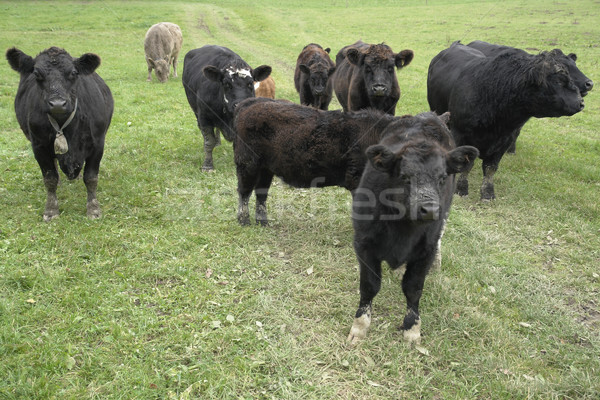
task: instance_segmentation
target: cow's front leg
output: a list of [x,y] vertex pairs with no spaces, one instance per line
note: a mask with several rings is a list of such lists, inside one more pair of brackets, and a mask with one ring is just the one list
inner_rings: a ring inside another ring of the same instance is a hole
[[419,313],[419,304],[423,289],[426,274],[435,256],[435,250],[424,259],[407,263],[407,268],[402,280],[402,288],[407,301],[407,312],[404,318],[402,326],[404,340],[410,344],[419,344],[421,337],[421,321]]
[[272,182],[273,174],[268,171],[263,170],[260,174],[257,183],[255,187],[256,201],[256,208],[255,215],[256,223],[262,226],[267,226],[268,224],[267,210],[266,203],[268,195],[268,191]]
[[459,195],[460,196],[467,196],[469,192],[469,185],[468,180],[469,172],[471,171],[465,171],[460,173],[457,179],[457,181],[455,193]]
[[247,168],[246,165],[240,166],[236,165],[238,184],[238,206],[237,219],[241,226],[250,225],[249,206],[249,200],[257,180],[257,175],[251,168]]
[[495,199],[495,193],[493,179],[494,175],[497,170],[497,165],[485,164],[484,162],[483,167],[483,179],[481,187],[481,201],[487,201]]
[[99,203],[97,199],[97,188],[98,180],[97,176],[91,178],[87,178],[84,175],[84,182],[86,187],[87,193],[87,202],[86,206],[87,210],[87,217],[91,219],[95,219],[100,218],[102,214],[101,209]]
[[204,140],[204,148],[205,158],[202,167],[202,171],[214,171],[213,160],[213,148],[217,145],[217,141],[213,127],[200,127]]
[[56,193],[59,180],[57,171],[48,171],[44,177],[44,184],[47,192],[47,196],[43,218],[45,222],[48,222],[57,217],[58,217],[59,213],[57,194]]
[[372,303],[373,299],[379,291],[381,286],[381,261],[377,260],[361,248],[355,244],[356,252],[360,268],[360,299],[359,306],[356,312],[353,324],[350,331],[347,341],[354,345],[365,338],[371,323]]

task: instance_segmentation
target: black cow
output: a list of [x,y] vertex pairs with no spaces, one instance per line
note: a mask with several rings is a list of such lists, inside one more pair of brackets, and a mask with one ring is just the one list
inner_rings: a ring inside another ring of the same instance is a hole
[[448,117],[447,113],[439,117],[430,111],[413,117],[403,118],[388,125],[379,144],[370,146],[366,152],[369,161],[353,197],[352,212],[354,231],[354,247],[360,267],[360,302],[348,339],[352,344],[365,337],[371,321],[372,301],[381,287],[381,265],[384,260],[394,270],[406,263],[406,270],[402,279],[402,289],[407,301],[407,310],[402,327],[406,341],[418,343],[420,339],[420,326],[419,303],[424,285],[425,278],[435,258],[443,227],[449,211],[454,189],[454,174],[469,169],[478,155],[477,149],[470,146],[456,147],[445,123]]
[[[478,50],[455,42],[432,59],[429,67],[427,83],[428,99],[431,110],[439,114],[450,110],[452,117],[450,128],[458,145],[471,145],[479,149],[484,177],[481,189],[481,200],[495,199],[493,176],[503,155],[514,140],[514,135],[530,117],[556,117],[573,115],[585,108],[581,95],[563,64],[557,61],[554,52],[546,52],[536,55],[502,52],[495,57],[487,57]],[[468,171],[461,174],[457,186],[457,194],[468,195]]]
[[332,86],[331,76],[335,70],[335,65],[329,56],[330,48],[323,49],[319,44],[312,43],[304,47],[298,57],[294,77],[295,88],[299,94],[301,104],[312,106],[319,109],[327,110],[332,98],[333,87]]
[[403,50],[399,53],[393,53],[392,49],[385,44],[368,44],[360,41],[341,49],[336,56],[336,70],[333,76],[333,87],[338,100],[345,111],[354,111],[367,108],[374,108],[395,116],[395,107],[401,95],[395,68],[400,69],[408,65],[412,61],[414,54],[412,50]]
[[[571,53],[566,55],[559,49],[555,49],[551,52],[555,57],[556,61],[564,65],[568,71],[575,85],[579,90],[582,97],[585,97],[593,87],[593,81],[580,71],[576,64],[577,57],[575,53]],[[488,57],[496,57],[500,52],[507,51],[517,54],[525,55],[530,54],[523,50],[509,46],[493,44],[486,42],[477,40],[466,45],[478,50]],[[513,133],[515,139],[507,151],[509,153],[515,153],[516,145],[516,139],[520,133],[520,129]]]
[[78,58],[72,57],[64,50],[54,46],[39,53],[35,59],[15,48],[10,49],[5,53],[11,68],[20,73],[20,81],[15,101],[15,109],[18,122],[26,137],[31,143],[35,157],[41,169],[47,193],[47,199],[43,215],[44,221],[49,221],[59,215],[58,201],[56,193],[59,177],[55,162],[57,158],[61,169],[69,179],[76,179],[85,164],[83,179],[87,189],[87,217],[94,219],[101,216],[101,210],[96,197],[99,167],[102,158],[106,133],[111,121],[114,103],[110,90],[103,80],[94,72],[100,64],[100,58],[95,54],[87,53]]
[[214,147],[220,143],[220,133],[215,128],[222,132],[226,140],[233,141],[235,134],[231,126],[235,107],[244,99],[255,96],[254,81],[259,82],[267,78],[271,72],[271,67],[263,65],[253,69],[239,56],[228,48],[212,45],[208,45],[189,51],[184,58],[184,63],[182,81],[188,101],[195,115],[204,139],[205,160],[201,168],[206,171],[214,170],[212,154]]
[[237,109],[234,124],[237,134],[234,144],[234,159],[237,171],[239,200],[238,213],[238,220],[243,226],[250,223],[248,204],[250,195],[255,191],[256,197],[256,222],[263,225],[267,224],[266,202],[269,189],[274,175],[278,176],[291,186],[306,188],[310,187],[341,186],[351,191],[356,189],[366,162],[365,151],[368,146],[379,142],[381,132],[395,118],[376,110],[364,110],[360,112],[345,113],[340,110],[332,111],[325,111],[280,100],[257,98],[244,101]]

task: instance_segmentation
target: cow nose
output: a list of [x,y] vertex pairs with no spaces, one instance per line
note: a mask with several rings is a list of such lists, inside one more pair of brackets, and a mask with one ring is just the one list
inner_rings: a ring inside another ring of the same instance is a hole
[[373,92],[377,95],[384,95],[387,91],[387,87],[384,85],[373,85],[372,88]]
[[48,102],[51,112],[62,112],[66,111],[66,104],[67,104],[66,100],[60,99],[53,99]]
[[592,90],[592,89],[594,85],[592,80],[588,80],[585,84],[586,90],[588,91]]
[[422,220],[436,220],[438,217],[438,208],[436,204],[432,203],[427,203],[429,204],[421,204],[418,210],[418,218]]

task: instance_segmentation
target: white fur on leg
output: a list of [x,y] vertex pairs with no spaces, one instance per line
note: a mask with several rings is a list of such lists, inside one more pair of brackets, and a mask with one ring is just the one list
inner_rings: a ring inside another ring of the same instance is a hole
[[370,312],[366,312],[366,313],[357,318],[355,318],[349,335],[347,341],[354,345],[366,337],[367,331],[371,323],[371,319]]
[[403,331],[403,335],[404,339],[408,344],[412,344],[419,345],[421,340],[420,331],[421,326],[421,322],[420,317],[411,328]]

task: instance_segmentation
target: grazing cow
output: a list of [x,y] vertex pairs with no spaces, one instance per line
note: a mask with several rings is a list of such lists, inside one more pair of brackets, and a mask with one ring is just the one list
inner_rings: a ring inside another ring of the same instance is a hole
[[448,113],[439,117],[430,111],[413,117],[403,118],[388,125],[380,142],[369,147],[366,152],[368,163],[353,197],[352,214],[354,229],[354,247],[360,267],[360,302],[348,339],[353,344],[365,337],[371,321],[372,301],[381,287],[381,265],[384,260],[394,270],[406,263],[406,270],[402,279],[402,289],[407,301],[407,310],[402,327],[405,340],[416,343],[420,342],[420,327],[419,302],[423,290],[425,277],[434,261],[441,233],[450,208],[454,189],[454,174],[470,168],[478,154],[477,148],[469,146],[456,147],[446,125]]
[[356,188],[366,162],[365,151],[368,146],[379,141],[381,132],[395,118],[375,110],[365,110],[353,113],[345,113],[340,110],[332,111],[325,111],[292,103],[287,101],[257,98],[244,101],[236,111],[234,124],[237,134],[234,146],[234,159],[237,171],[239,200],[238,213],[238,221],[243,225],[248,225],[250,221],[248,206],[249,198],[253,190],[256,195],[256,222],[262,225],[267,225],[266,199],[274,175],[278,176],[291,186],[306,188],[310,187],[341,186],[351,191]]
[[215,128],[222,132],[226,140],[233,141],[235,133],[232,127],[234,109],[243,100],[255,96],[254,82],[260,82],[266,79],[271,73],[271,67],[263,65],[253,69],[238,55],[229,49],[224,47],[213,45],[208,45],[189,51],[184,58],[184,65],[182,81],[188,101],[196,117],[198,126],[202,133],[204,140],[205,159],[202,168],[205,172],[214,170],[212,154],[213,148],[220,143],[220,133]]
[[[556,117],[573,115],[584,108],[583,99],[564,65],[556,60],[553,52],[544,52],[538,55],[521,54],[512,52],[501,52],[495,57],[487,57],[478,50],[455,42],[432,59],[429,67],[427,83],[428,99],[431,110],[439,114],[450,110],[452,117],[450,128],[458,145],[471,145],[479,149],[484,177],[481,189],[481,200],[495,199],[493,176],[503,155],[514,140],[514,135],[530,117]],[[457,194],[468,195],[468,170],[461,174],[457,184]]]
[[178,25],[167,22],[161,22],[150,27],[146,34],[144,43],[145,55],[148,67],[148,74],[147,81],[151,81],[151,72],[154,68],[157,79],[162,83],[167,82],[171,65],[173,66],[173,76],[177,77],[177,71],[178,57],[182,44],[182,33]]
[[106,132],[110,124],[113,111],[113,98],[108,87],[95,71],[100,64],[100,58],[95,54],[87,53],[78,58],[72,57],[64,50],[54,46],[39,53],[35,59],[15,48],[10,49],[5,53],[11,68],[20,73],[20,81],[15,100],[15,109],[18,122],[26,137],[31,143],[34,155],[41,169],[47,193],[47,199],[43,215],[44,221],[49,221],[59,215],[58,201],[56,193],[59,177],[55,162],[57,158],[61,169],[69,179],[76,179],[85,164],[83,180],[87,189],[87,216],[92,219],[101,217],[101,210],[96,197],[99,168],[103,153]]
[[275,98],[275,83],[272,77],[273,76],[269,76],[261,82],[255,82],[254,86],[255,88],[255,93],[256,97],[263,97],[273,99]]
[[[579,90],[582,97],[585,97],[593,87],[593,81],[580,71],[576,64],[577,56],[573,53],[566,55],[559,49],[555,49],[550,52],[555,56],[556,61],[564,65],[567,69],[575,85]],[[515,54],[527,55],[528,53],[520,49],[508,46],[493,44],[477,40],[466,45],[478,50],[488,57],[496,57],[500,52],[505,51],[513,52]],[[513,133],[515,139],[512,143],[507,152],[514,154],[516,147],[516,139],[520,133],[520,129]]]
[[401,94],[395,70],[405,67],[412,61],[414,54],[412,50],[403,50],[399,53],[393,53],[392,49],[385,44],[367,44],[358,40],[355,44],[344,47],[338,53],[336,57],[336,70],[333,76],[333,87],[340,103],[345,111],[354,111],[367,108],[374,108],[395,116],[395,108]]
[[323,49],[319,44],[311,43],[303,48],[298,57],[294,77],[294,81],[295,87],[300,97],[300,103],[304,105],[312,106],[319,109],[327,110],[332,98],[333,87],[332,86],[331,76],[335,70],[335,65],[329,56],[330,48]]

